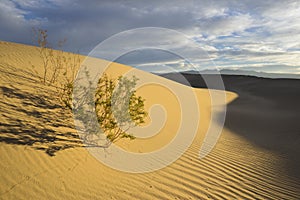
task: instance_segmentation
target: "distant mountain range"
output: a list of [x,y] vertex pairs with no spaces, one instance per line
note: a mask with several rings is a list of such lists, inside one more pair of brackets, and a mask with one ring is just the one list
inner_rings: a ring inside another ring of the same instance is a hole
[[[182,71],[179,73],[186,74],[219,74],[217,73],[224,75],[239,75],[252,76],[265,78],[280,79],[300,79],[300,74],[293,74],[275,73],[269,73],[252,71],[244,70],[237,70],[227,69],[223,69],[219,71],[214,70],[210,70],[194,71],[193,70],[187,71]],[[165,74],[163,73],[159,73],[158,75]]]

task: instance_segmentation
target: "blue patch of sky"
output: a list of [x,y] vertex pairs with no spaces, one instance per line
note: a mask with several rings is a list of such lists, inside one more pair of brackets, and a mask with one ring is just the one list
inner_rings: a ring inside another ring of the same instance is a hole
[[213,46],[219,50],[222,51],[222,50],[231,51],[240,51],[241,49],[239,47],[232,44],[230,45],[229,43],[223,42],[225,43],[217,42],[219,43],[215,43]]
[[290,52],[300,51],[300,48],[290,48],[285,51]]
[[23,15],[25,19],[26,20],[30,20],[35,19],[38,17],[31,12],[29,11],[27,12]]
[[243,11],[238,9],[229,8],[231,9],[227,9],[225,12],[225,15],[230,16],[237,16],[241,14],[247,14]]
[[26,21],[27,20],[33,19],[35,18],[34,14],[27,9],[23,8],[18,2],[13,2],[15,6],[15,9],[16,7],[19,11],[20,10],[24,12],[22,13]]
[[225,36],[218,36],[217,39],[222,39],[220,40],[225,39],[235,37],[232,35],[227,35]]
[[47,0],[46,0],[42,2],[44,3],[38,5],[39,7],[22,6],[22,5],[17,2],[12,2],[14,3],[16,8],[23,11],[24,12],[23,15],[24,19],[27,20],[37,19],[40,17],[35,14],[35,10],[37,10],[41,8],[41,6],[45,8],[57,8],[59,7],[52,2]]
[[204,33],[202,33],[202,37],[205,39],[206,39],[210,36],[208,34]]
[[193,37],[190,39],[197,43],[202,43],[201,39],[199,37],[195,36],[196,37]]
[[245,31],[251,33],[258,32],[259,29],[260,31],[261,27],[257,27],[259,26],[255,27],[252,27],[245,29]]
[[245,29],[245,32],[250,33],[258,34],[262,37],[267,37],[272,36],[272,33],[266,29],[262,26],[256,26],[252,27]]
[[24,10],[22,6],[18,3],[17,2],[13,2],[16,8],[20,10]]

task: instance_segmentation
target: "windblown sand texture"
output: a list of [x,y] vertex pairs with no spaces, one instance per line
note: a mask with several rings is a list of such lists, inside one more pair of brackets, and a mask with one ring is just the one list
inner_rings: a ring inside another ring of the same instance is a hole
[[[191,146],[177,161],[166,167],[157,171],[148,173],[134,174],[117,171],[106,166],[93,157],[83,145],[73,127],[73,120],[72,115],[64,110],[53,98],[55,90],[38,82],[35,74],[30,71],[31,65],[40,66],[41,60],[35,47],[6,42],[0,42],[0,107],[1,111],[0,130],[0,199],[300,199],[300,179],[288,170],[286,164],[290,158],[282,156],[276,152],[256,144],[242,135],[236,133],[234,129],[229,126],[224,128],[218,143],[211,153],[203,159],[199,160],[199,150],[210,122],[210,98],[207,89],[194,89],[169,80],[116,63],[112,64],[107,73],[114,77],[131,70],[135,74],[140,77],[167,84],[171,84],[179,90],[194,91],[200,108],[200,119],[197,134]],[[165,125],[160,129],[158,134],[148,139],[137,139],[133,141],[124,140],[116,144],[129,151],[140,153],[150,152],[164,146],[173,138],[180,123],[180,112],[179,102],[174,94],[161,86],[150,85],[139,89],[138,93],[146,99],[146,108],[150,109],[152,105],[157,104],[163,105],[167,114]],[[239,94],[227,92],[227,103],[233,102],[239,99]],[[240,120],[238,116],[239,110],[231,110],[227,117],[234,121]],[[243,134],[255,134],[255,123],[250,131],[244,131]],[[106,61],[94,59],[99,65],[108,63]],[[243,110],[243,112],[252,112],[255,116],[255,110]],[[264,131],[254,137],[264,137]],[[299,137],[294,135],[294,141],[299,143]],[[267,143],[272,142],[272,138],[263,140]],[[149,118],[145,126],[152,123]],[[241,121],[241,126],[248,127]],[[217,125],[218,121],[211,124]]]

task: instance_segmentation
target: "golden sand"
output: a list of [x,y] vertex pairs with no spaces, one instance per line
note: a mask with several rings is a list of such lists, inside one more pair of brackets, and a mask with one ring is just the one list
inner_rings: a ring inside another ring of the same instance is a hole
[[[199,160],[199,151],[209,124],[217,126],[217,122],[210,122],[211,110],[210,97],[207,89],[193,89],[148,73],[115,63],[111,65],[107,73],[115,77],[126,72],[130,71],[140,77],[174,87],[183,92],[194,91],[200,110],[200,119],[196,137],[186,152],[175,162],[160,170],[148,173],[132,174],[112,169],[95,159],[82,144],[72,127],[73,120],[71,115],[66,113],[51,99],[52,89],[36,81],[34,74],[28,73],[31,65],[41,66],[41,60],[35,47],[6,42],[0,42],[0,94],[1,98],[0,135],[0,199],[295,199],[299,198],[299,184],[291,177],[278,171],[283,163],[280,157],[268,151],[253,145],[243,138],[224,128],[220,139],[213,151],[203,159]],[[180,101],[168,88],[153,84],[139,88],[138,93],[146,99],[146,107],[148,111],[155,104],[163,105],[167,114],[164,125],[160,130],[155,127],[161,125],[157,119],[161,119],[160,112],[154,113],[144,126],[148,126],[148,130],[159,130],[156,135],[146,139],[123,140],[116,144],[131,152],[142,153],[154,151],[166,145],[175,136],[180,124],[181,116],[179,105]],[[231,92],[226,92],[228,102],[233,101],[238,95]],[[104,64],[108,61],[95,59],[98,64]],[[53,156],[49,156],[49,149],[56,150]]]

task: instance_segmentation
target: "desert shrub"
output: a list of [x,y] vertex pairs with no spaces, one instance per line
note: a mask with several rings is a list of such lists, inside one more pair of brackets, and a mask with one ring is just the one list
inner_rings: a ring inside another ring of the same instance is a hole
[[129,78],[120,76],[117,80],[110,78],[105,74],[99,79],[95,95],[95,107],[98,121],[102,130],[107,136],[110,142],[114,142],[122,138],[134,139],[135,137],[127,132],[130,128],[134,127],[143,123],[145,118],[147,114],[144,107],[144,100],[141,96],[137,96],[135,87],[138,80],[134,75],[130,80]]
[[58,96],[60,101],[63,105],[65,107],[71,110],[72,110],[72,98],[74,85],[74,81],[76,77],[77,71],[80,67],[81,61],[79,54],[67,54],[69,55],[64,57],[64,62],[62,66],[64,66],[62,72],[62,78],[59,84],[59,87],[57,87]]
[[[41,83],[56,88],[58,99],[63,106],[70,111],[73,109],[85,117],[80,120],[85,124],[87,132],[91,133],[85,138],[94,145],[98,143],[93,142],[94,138],[98,139],[99,133],[94,128],[97,124],[93,124],[95,120],[92,120],[93,114],[87,112],[83,109],[82,105],[95,107],[96,112],[98,125],[100,125],[101,130],[107,137],[102,147],[108,147],[111,143],[123,138],[135,139],[133,135],[127,133],[129,129],[143,123],[147,113],[144,108],[144,99],[140,96],[137,95],[134,89],[138,80],[134,75],[131,79],[121,76],[117,79],[110,78],[105,74],[100,78],[96,88],[92,89],[92,83],[89,82],[88,88],[79,88],[81,92],[77,102],[77,106],[73,107],[74,82],[79,68],[81,64],[81,60],[79,54],[73,54],[65,52],[61,50],[66,40],[58,42],[59,50],[54,50],[48,40],[48,35],[47,30],[38,29],[34,29],[35,37],[38,44],[38,49],[42,62],[42,74],[37,73],[36,66],[32,65],[32,69],[39,75]],[[89,73],[85,71],[87,80],[90,80]],[[90,93],[95,90],[94,94]]]
[[[43,71],[41,75],[36,71],[37,74],[40,75],[40,79],[43,84],[51,85],[56,82],[57,79],[62,68],[63,56],[63,52],[62,50],[58,50],[59,52],[53,50],[53,48],[50,44],[48,40],[48,35],[47,30],[39,29],[33,29],[34,37],[36,41],[39,48],[38,49],[39,55],[42,61],[42,67]],[[59,47],[62,47],[63,43],[64,42],[59,42]],[[35,68],[35,65],[31,67]]]
[[57,50],[54,50],[53,47],[48,40],[48,34],[47,30],[39,29],[33,29],[34,37],[37,43],[39,55],[42,61],[42,75],[36,70],[36,66],[32,65],[32,70],[38,75],[41,82],[46,85],[55,87],[59,101],[66,108],[72,110],[72,103],[73,83],[80,65],[81,61],[79,54],[75,54],[62,51],[63,46],[66,42],[66,39],[57,42]]

